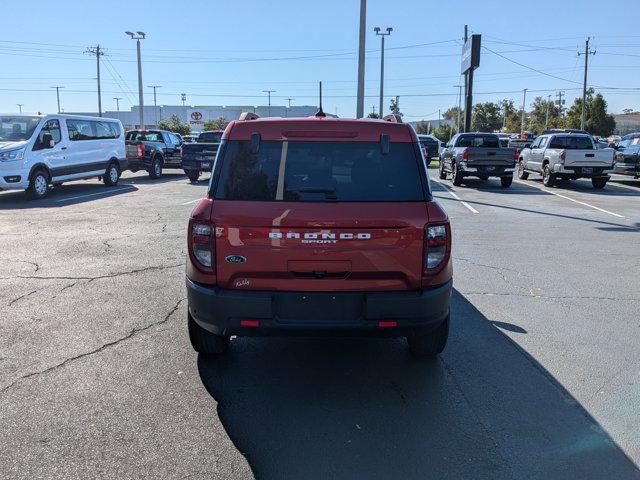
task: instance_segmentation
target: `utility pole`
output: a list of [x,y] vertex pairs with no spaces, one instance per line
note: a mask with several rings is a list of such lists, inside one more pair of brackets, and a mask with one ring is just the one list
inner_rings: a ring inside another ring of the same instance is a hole
[[375,105],[372,105],[372,113],[374,116],[376,112],[375,111]]
[[116,100],[116,105],[118,114],[120,112],[119,105],[119,101],[123,99],[120,97],[113,97],[114,100]]
[[562,116],[563,112],[563,106],[565,101],[562,97],[565,95],[563,91],[558,91],[556,95],[558,98],[558,100],[556,102],[558,106],[559,110],[559,116]]
[[[158,122],[158,115],[157,103],[156,90],[157,88],[161,88],[161,86],[157,85],[151,85],[147,87],[153,89],[154,107],[155,114],[156,120],[156,126]],[[160,113],[160,117],[159,119],[162,120],[161,110]]]
[[104,55],[104,50],[103,52],[98,44],[96,47],[90,47],[84,52],[96,56],[97,78],[98,107],[98,116],[102,117],[101,94],[100,66],[100,57]]
[[186,98],[186,93],[181,93],[181,97],[182,105],[185,106]]
[[545,130],[548,129],[549,111],[551,100],[552,95],[548,95],[547,106],[546,110],[545,125]]
[[438,128],[440,128],[441,124],[441,109],[438,109]]
[[523,102],[522,106],[521,127],[521,138],[524,133],[525,119],[526,96],[526,94],[528,89],[525,88],[523,91]]
[[295,99],[293,98],[286,98],[286,99],[288,102],[288,108],[286,112],[285,111],[285,116],[288,117],[288,115],[289,111],[288,111],[291,107],[291,101]]
[[457,131],[459,134],[461,125],[460,126],[461,120],[461,105],[462,89],[463,85],[455,85],[454,87],[458,88],[458,100],[457,104],[458,108],[457,117]]
[[136,40],[137,54],[138,78],[139,102],[139,116],[140,128],[144,130],[144,101],[143,90],[142,75],[141,52],[141,45],[140,40],[146,38],[146,34],[144,32],[138,31],[136,36],[133,32],[124,32],[130,36],[132,40]]
[[386,28],[386,32],[381,33],[381,27],[375,27],[374,30],[377,36],[381,36],[381,62],[380,85],[379,112],[380,117],[382,118],[384,109],[383,106],[384,80],[384,57],[385,37],[391,34],[393,30],[390,26]]
[[[466,104],[466,100],[468,93],[468,72],[464,74],[464,83],[465,101],[465,105],[468,105]],[[467,113],[465,110],[465,117],[464,121],[463,130],[465,132],[467,132],[470,127],[468,124],[467,119]],[[468,25],[464,25],[464,43],[465,45],[468,40]],[[470,119],[470,114],[469,117]]]
[[263,92],[268,94],[268,117],[271,117],[271,93],[277,92],[274,90],[263,90]]
[[[581,126],[581,130],[585,130],[586,118],[586,99],[587,87],[588,65],[588,59],[589,55],[595,55],[596,51],[591,51],[589,46],[590,38],[589,36],[585,42],[585,50],[584,55],[585,59],[584,64],[584,77],[583,88],[582,103]],[[578,55],[582,55],[579,52]]]
[[59,90],[62,88],[65,88],[62,86],[53,86],[50,88],[55,88],[56,90],[57,101],[58,113],[59,114],[61,113],[60,100]]
[[503,113],[503,124],[502,129],[505,130],[506,128],[507,107],[507,101],[505,100],[502,101]]
[[365,72],[365,55],[366,33],[366,0],[360,0],[360,12],[359,35],[358,67],[357,96],[357,105],[356,118],[360,118],[364,117],[364,94]]
[[16,104],[19,108],[19,112],[22,113],[22,108],[24,104]]

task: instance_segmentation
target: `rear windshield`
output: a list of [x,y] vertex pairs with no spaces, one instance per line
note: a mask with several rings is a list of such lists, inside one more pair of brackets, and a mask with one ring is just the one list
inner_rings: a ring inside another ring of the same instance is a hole
[[427,146],[427,145],[432,146],[437,146],[438,144],[439,143],[435,140],[430,138],[420,138],[419,141],[422,145]]
[[221,139],[222,133],[214,132],[205,132],[200,134],[197,140],[197,142],[202,143],[217,143],[221,141]]
[[162,132],[149,132],[131,131],[126,133],[126,141],[140,141],[159,142],[163,142]]
[[461,135],[457,141],[457,147],[469,147],[492,148],[499,148],[500,146],[498,137],[495,135]]
[[590,138],[585,136],[555,136],[552,140],[548,148],[557,149],[562,149],[573,150],[577,149],[584,150],[590,150],[594,149],[593,144]]
[[252,153],[250,141],[228,141],[222,152],[220,178],[214,195],[215,199],[258,201],[310,201],[315,202],[332,201],[375,202],[402,201],[424,201],[423,183],[414,147],[412,143],[391,143],[389,153],[382,155],[380,142],[294,142],[260,141],[258,153]]

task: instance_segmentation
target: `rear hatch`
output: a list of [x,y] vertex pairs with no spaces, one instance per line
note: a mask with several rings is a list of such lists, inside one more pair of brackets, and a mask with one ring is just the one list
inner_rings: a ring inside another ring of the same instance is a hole
[[220,176],[213,195],[212,221],[216,227],[215,254],[218,286],[225,289],[305,291],[340,291],[411,290],[421,288],[424,231],[427,215],[428,187],[416,148],[410,139],[406,142],[391,142],[387,153],[383,153],[380,141],[307,141],[303,140],[260,141],[258,150],[252,141],[228,140],[222,148],[215,174]]
[[506,166],[513,165],[515,161],[516,148],[502,148],[468,147],[467,152],[468,156],[467,161],[469,165],[480,166]]
[[614,160],[614,149],[608,149],[596,150],[590,149],[592,150],[566,150],[565,157],[565,167],[611,167]]

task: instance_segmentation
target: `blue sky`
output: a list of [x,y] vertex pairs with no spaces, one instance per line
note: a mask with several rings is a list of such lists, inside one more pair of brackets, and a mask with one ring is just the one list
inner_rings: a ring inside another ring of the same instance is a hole
[[[316,104],[317,80],[323,80],[326,111],[344,116],[355,115],[359,0],[284,1],[133,2],[28,1],[2,4],[2,28],[0,32],[0,112],[17,111],[16,103],[24,103],[24,111],[56,111],[55,85],[65,86],[61,91],[62,107],[67,111],[97,111],[95,88],[95,58],[81,52],[99,43],[107,52],[103,64],[103,109],[115,109],[115,97],[122,97],[120,109],[128,109],[137,99],[135,44],[124,34],[124,30],[144,30],[149,37],[143,41],[143,76],[146,104],[153,103],[152,91],[146,85],[159,85],[158,102],[167,105],[180,103],[180,92],[186,92],[189,105],[266,105],[265,89],[275,90],[272,104],[285,104],[288,96],[294,105]],[[615,8],[596,0],[519,2],[462,0],[454,2],[368,0],[367,24],[366,112],[378,105],[380,41],[373,32],[373,26],[394,27],[393,35],[387,38],[385,96],[385,107],[392,96],[400,95],[401,109],[410,120],[437,117],[437,110],[455,106],[460,67],[460,40],[466,22],[474,33],[483,33],[483,45],[511,61],[483,49],[480,69],[476,70],[474,102],[512,98],[520,106],[523,88],[529,88],[528,100],[565,90],[569,104],[581,90],[583,57],[576,56],[589,35],[598,54],[591,57],[590,82],[603,92],[613,113],[625,108],[640,109],[640,40],[637,1],[615,1]]]

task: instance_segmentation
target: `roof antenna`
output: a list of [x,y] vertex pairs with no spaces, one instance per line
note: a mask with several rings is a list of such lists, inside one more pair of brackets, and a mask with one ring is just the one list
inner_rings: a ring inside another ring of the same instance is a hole
[[319,84],[319,108],[315,115],[317,117],[326,117],[326,115],[323,111],[322,104],[322,81],[320,81]]

